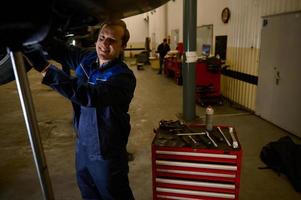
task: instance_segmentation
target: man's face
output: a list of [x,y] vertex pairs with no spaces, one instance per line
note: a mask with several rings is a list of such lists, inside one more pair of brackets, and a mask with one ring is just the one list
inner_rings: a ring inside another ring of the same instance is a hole
[[123,51],[124,47],[122,44],[122,38],[124,34],[124,29],[120,26],[115,26],[117,25],[112,26],[104,25],[100,31],[96,43],[96,49],[100,63],[108,62],[109,61],[116,58],[120,55],[121,51]]

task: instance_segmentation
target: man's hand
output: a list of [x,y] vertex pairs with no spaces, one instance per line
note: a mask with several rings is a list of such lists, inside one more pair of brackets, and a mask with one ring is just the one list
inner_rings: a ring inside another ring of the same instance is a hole
[[49,65],[49,63],[46,57],[43,53],[43,50],[41,45],[37,43],[34,44],[28,45],[27,45],[23,47],[23,52],[25,55],[29,60],[35,69],[40,72],[43,72],[45,68]]

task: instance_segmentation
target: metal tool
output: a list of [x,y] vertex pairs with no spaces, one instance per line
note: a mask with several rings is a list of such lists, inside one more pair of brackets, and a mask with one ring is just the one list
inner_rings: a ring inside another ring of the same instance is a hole
[[206,135],[211,141],[215,147],[219,147],[218,146],[215,141],[211,138],[209,132],[205,131]]
[[233,131],[233,127],[229,127],[229,132],[232,139],[232,147],[234,148],[238,148],[238,143],[236,139]]
[[216,141],[220,143],[223,143],[224,141],[224,139],[222,135],[218,133],[217,134],[215,130],[212,131],[208,131],[212,138]]
[[199,132],[193,133],[195,132],[191,132],[187,133],[178,133],[175,135],[182,136],[186,136],[199,135],[203,135],[206,133],[204,132]]
[[186,145],[191,146],[193,145],[190,138],[186,136],[181,136],[183,137],[180,137],[182,141],[184,141]]
[[194,143],[195,144],[199,143],[196,139],[191,136],[200,136],[197,139],[202,143],[208,147],[212,146],[213,145],[214,145],[212,141],[207,135],[205,132],[199,132],[193,133],[195,132],[191,132],[187,133],[178,133],[175,135],[182,136],[182,138],[184,138],[188,136]]
[[184,140],[186,144],[190,145],[188,146],[197,147],[199,144],[199,142],[194,138],[190,135],[183,135],[185,136],[181,136],[182,140]]
[[198,144],[198,143],[191,135],[187,136],[192,140],[194,144]]
[[175,121],[171,120],[162,120],[159,122],[159,126],[162,130],[163,129],[167,130],[166,129],[170,131],[170,130],[181,129],[181,131],[184,127],[184,126],[179,120]]
[[225,140],[228,146],[232,146],[231,145],[229,141],[219,126],[217,126],[217,128]]

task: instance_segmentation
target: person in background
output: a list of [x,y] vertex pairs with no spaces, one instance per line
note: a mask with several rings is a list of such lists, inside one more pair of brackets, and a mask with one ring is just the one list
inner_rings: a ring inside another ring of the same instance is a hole
[[160,67],[158,73],[159,74],[163,73],[162,72],[162,68],[163,68],[162,66],[164,62],[164,58],[165,56],[168,52],[169,50],[170,52],[170,47],[167,42],[167,40],[168,39],[164,38],[162,43],[158,46],[157,51],[159,54]]
[[121,59],[120,56],[126,46],[130,36],[128,30],[124,21],[118,19],[106,21],[101,26],[93,49],[84,49],[74,46],[66,46],[62,43],[58,42],[50,42],[48,47],[45,43],[44,48],[52,59],[75,70],[75,76],[73,77],[65,73],[52,64],[50,64],[43,53],[42,45],[36,44],[24,46],[24,53],[37,71],[41,72],[43,76],[42,83],[49,86],[71,101],[74,111],[74,128],[77,136],[76,143],[76,168],[77,182],[83,199],[96,200],[133,200],[134,198],[129,184],[128,175],[129,168],[128,163],[128,156],[126,148],[131,127],[130,124],[130,117],[128,113],[130,103],[134,95],[134,91],[136,86],[136,79],[133,73]]

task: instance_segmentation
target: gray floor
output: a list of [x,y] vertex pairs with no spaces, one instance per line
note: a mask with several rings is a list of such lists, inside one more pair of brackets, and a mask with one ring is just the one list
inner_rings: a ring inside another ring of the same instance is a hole
[[[182,113],[182,86],[177,86],[173,80],[162,75],[158,75],[150,66],[145,66],[143,70],[137,71],[135,66],[131,66],[137,78],[137,89],[130,109],[132,129],[129,141],[128,150],[134,154],[135,159],[130,164],[130,182],[134,193],[137,200],[152,200],[151,163],[151,143],[154,136],[153,129],[158,127],[160,119],[175,120]],[[214,124],[235,126],[243,149],[243,156],[241,176],[240,195],[241,200],[253,199],[294,200],[301,199],[301,194],[294,191],[285,176],[279,176],[271,170],[261,170],[257,168],[265,165],[258,159],[261,147],[267,143],[289,134],[277,127],[265,121],[226,102],[224,106],[215,106]],[[40,83],[41,76],[33,70],[28,73],[30,81],[33,98],[41,132],[42,141],[56,200],[81,200],[75,181],[74,164],[74,137],[72,127],[72,119],[71,107],[68,101]],[[32,155],[16,89],[15,82],[0,86],[0,160],[0,200],[14,200],[23,199],[38,200],[42,199],[39,182],[37,177]],[[196,106],[196,114],[200,117],[199,122],[203,121],[204,107]],[[300,139],[291,136],[297,143],[301,143]]]

